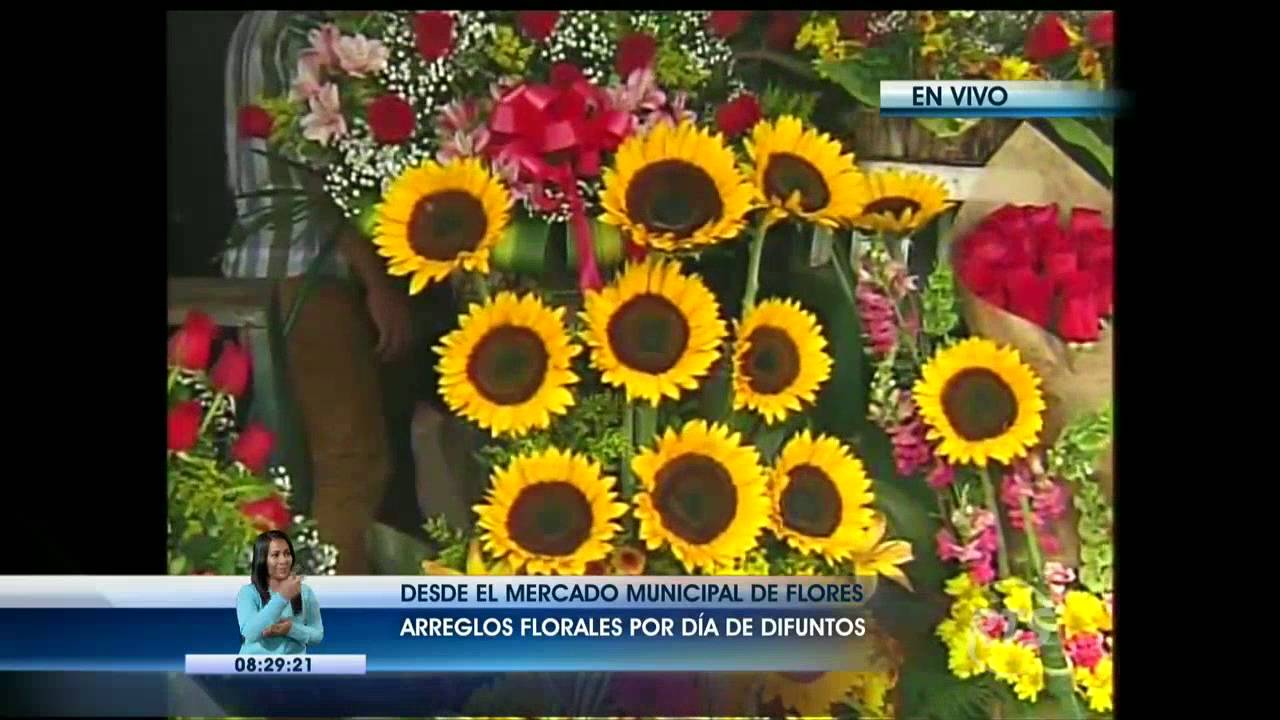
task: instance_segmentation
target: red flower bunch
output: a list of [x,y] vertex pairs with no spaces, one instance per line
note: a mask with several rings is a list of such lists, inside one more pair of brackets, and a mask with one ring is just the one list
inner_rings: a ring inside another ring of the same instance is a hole
[[414,17],[412,23],[415,39],[415,44],[422,57],[429,62],[446,56],[452,51],[454,42],[454,17],[445,11],[427,11],[418,13]]
[[405,142],[412,137],[415,129],[415,120],[413,107],[403,98],[394,94],[387,94],[379,97],[371,102],[367,110],[368,123],[375,139],[381,144],[397,144]]
[[1090,342],[1099,339],[1101,319],[1113,315],[1114,255],[1113,230],[1103,225],[1100,211],[1074,207],[1067,229],[1060,226],[1058,204],[1043,206],[1005,206],[994,212],[957,245],[955,259],[959,279],[969,291],[992,304],[1035,323],[1072,342]]
[[278,495],[272,495],[266,498],[244,504],[241,508],[241,512],[254,523],[256,527],[264,531],[269,530],[280,530],[287,529],[291,523],[290,511],[284,499]]
[[1025,40],[1024,53],[1027,59],[1037,63],[1051,60],[1070,51],[1072,44],[1072,40],[1064,20],[1056,14],[1050,13],[1029,30]]

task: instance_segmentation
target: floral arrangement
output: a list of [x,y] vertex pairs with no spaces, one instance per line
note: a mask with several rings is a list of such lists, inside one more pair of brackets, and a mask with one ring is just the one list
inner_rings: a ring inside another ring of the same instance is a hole
[[283,467],[269,465],[274,437],[270,430],[254,422],[237,431],[236,403],[248,390],[251,368],[250,355],[233,341],[225,342],[211,366],[217,327],[209,316],[193,310],[169,341],[168,411],[167,422],[168,566],[171,574],[237,575],[250,573],[253,541],[259,533],[271,529],[288,530],[292,538],[298,567],[307,575],[334,574],[338,550],[320,541],[314,522],[303,515],[292,514],[289,507],[290,478]]
[[[877,63],[876,52],[925,47],[930,37],[991,38],[1005,31],[983,14],[518,11],[341,12],[309,27],[291,92],[245,111],[260,121],[245,134],[320,169],[327,196],[364,232],[411,294],[446,281],[472,301],[437,347],[440,396],[451,411],[492,439],[476,456],[490,476],[471,528],[427,523],[437,553],[423,563],[423,573],[856,575],[897,592],[919,592],[910,567],[945,563],[950,617],[936,631],[949,653],[947,671],[960,680],[990,674],[1019,701],[1036,702],[1044,690],[1073,707],[1082,697],[1097,712],[1110,707],[1110,509],[1091,468],[1110,438],[1109,413],[1081,416],[1054,438],[1046,434],[1044,382],[1015,346],[969,331],[961,299],[970,292],[1080,343],[1111,314],[1111,235],[1096,214],[1077,212],[1066,230],[1041,207],[1007,207],[957,244],[954,262],[938,261],[923,282],[908,271],[910,248],[927,233],[945,237],[955,203],[941,179],[920,173],[864,170],[824,125],[816,97],[753,81],[739,63],[798,50],[831,74],[833,63]],[[796,286],[763,285],[766,248],[786,255],[797,237],[831,246],[829,272],[848,302],[838,311],[858,318],[869,363],[867,425],[835,428],[816,413],[837,372],[837,350],[853,338],[835,336]],[[774,674],[748,694],[760,706],[818,716],[846,706],[868,717],[894,714],[903,669],[887,673]],[[936,560],[903,538],[884,497],[918,480],[937,508]],[[1057,27],[1077,49],[1075,16],[1005,16],[1023,24],[1023,54],[1059,53]],[[954,56],[941,40],[930,73],[951,73],[962,60],[983,73],[1015,52],[1008,43]],[[561,232],[577,288],[565,291],[541,262],[554,231]],[[875,472],[861,442],[874,431],[889,438],[891,471]],[[1059,533],[1075,504],[1080,563],[1057,559],[1068,550]],[[885,653],[899,669],[911,659],[887,637]],[[1091,43],[1104,48],[1101,15],[1089,17]],[[762,36],[767,52],[741,48]]]

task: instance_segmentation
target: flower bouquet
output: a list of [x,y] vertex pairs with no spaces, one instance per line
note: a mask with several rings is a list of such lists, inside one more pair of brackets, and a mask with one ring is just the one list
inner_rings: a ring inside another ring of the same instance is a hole
[[259,533],[273,528],[291,532],[298,568],[307,575],[333,574],[337,559],[337,549],[320,541],[314,522],[302,515],[291,514],[288,502],[290,482],[285,468],[268,466],[274,440],[271,431],[255,422],[237,431],[236,402],[246,394],[250,377],[250,355],[232,341],[226,342],[210,367],[217,328],[207,315],[193,310],[169,341],[168,414],[167,418],[168,564],[170,574],[241,575],[251,571],[253,541]]

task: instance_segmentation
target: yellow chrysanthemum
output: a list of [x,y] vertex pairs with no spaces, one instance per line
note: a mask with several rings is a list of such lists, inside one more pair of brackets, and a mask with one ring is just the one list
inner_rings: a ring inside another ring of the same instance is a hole
[[1092,670],[1079,666],[1074,669],[1073,676],[1077,688],[1088,698],[1090,709],[1096,712],[1107,712],[1113,709],[1113,659],[1109,656],[1104,656]]
[[861,213],[853,222],[854,226],[867,231],[907,234],[915,232],[952,205],[946,186],[937,177],[920,173],[888,170],[869,173],[866,177],[865,186],[860,192],[864,206]]
[[756,546],[760,533],[768,523],[769,507],[765,478],[756,448],[741,444],[739,435],[718,424],[709,425],[703,419],[688,422],[679,432],[670,427],[653,448],[645,448],[632,462],[632,467],[643,491],[634,496],[635,515],[639,522],[639,536],[651,551],[669,543],[672,552],[690,573],[699,568],[709,574],[741,557]]
[[996,590],[1005,595],[1004,602],[1005,607],[1014,613],[1019,621],[1025,624],[1030,624],[1033,618],[1034,607],[1033,598],[1033,588],[1027,583],[1019,578],[1011,577],[995,583]]
[[948,664],[951,671],[957,678],[964,679],[981,674],[987,671],[994,648],[995,643],[985,635],[969,628],[964,632],[955,636],[948,644]]
[[1079,634],[1088,634],[1112,630],[1112,618],[1105,603],[1096,596],[1084,591],[1071,591],[1066,594],[1060,613],[1061,623],[1065,628],[1065,636],[1069,639]]
[[861,214],[865,200],[865,179],[855,164],[853,153],[844,154],[841,144],[826,134],[804,127],[801,120],[793,116],[782,116],[774,124],[766,121],[757,124],[744,144],[753,164],[752,173],[757,190],[768,206],[768,222],[791,217],[831,227],[846,225]]
[[883,513],[873,512],[866,532],[861,534],[858,544],[852,548],[849,557],[853,560],[856,575],[861,576],[882,575],[913,591],[912,584],[904,572],[898,567],[914,559],[912,546],[908,541],[900,540],[882,541],[887,529],[887,521]]
[[1040,390],[1041,380],[1029,366],[1023,363],[1017,349],[1000,347],[985,338],[969,338],[936,353],[925,366],[913,389],[913,396],[928,427],[927,439],[941,441],[936,452],[951,463],[984,466],[991,460],[1007,463],[1022,456],[1038,441],[1043,425],[1045,402]]
[[850,700],[856,684],[862,682],[861,673],[848,671],[770,673],[764,681],[761,699],[767,704],[777,701],[781,704],[785,714],[809,718],[832,717],[832,706],[838,703],[844,703]]
[[734,238],[740,234],[746,223],[745,215],[757,204],[755,189],[737,169],[733,152],[721,138],[686,121],[676,126],[662,122],[646,134],[633,134],[618,147],[613,168],[604,169],[601,221],[619,227],[638,245],[670,251],[698,248]]
[[519,297],[510,292],[502,292],[485,305],[472,305],[467,316],[462,317],[460,327],[443,338],[436,352],[442,356],[438,364],[441,394],[452,411],[475,422],[496,436],[501,433],[522,434],[530,430],[549,427],[553,415],[562,414],[575,403],[568,386],[579,381],[571,369],[572,358],[582,351],[570,338],[563,326],[563,308],[549,309],[534,295]]
[[799,552],[820,554],[832,563],[844,560],[857,548],[866,546],[875,514],[869,505],[874,499],[870,481],[860,460],[835,438],[825,436],[813,437],[807,429],[795,435],[784,447],[770,476],[771,516],[772,530],[781,539]]
[[430,160],[405,171],[392,182],[376,211],[376,228],[373,239],[379,255],[388,259],[388,273],[394,276],[412,275],[409,292],[416,295],[429,284],[442,279],[458,268],[486,273],[489,269],[489,253],[502,236],[509,222],[512,199],[506,188],[486,170],[480,160],[472,158],[452,161],[443,165]]
[[997,678],[1014,686],[1015,694],[1022,700],[1033,702],[1044,687],[1044,669],[1043,662],[1034,648],[1012,640],[992,641],[988,659],[989,668]]
[[768,424],[783,420],[790,411],[800,412],[803,402],[814,403],[818,389],[830,376],[832,361],[826,351],[827,343],[815,317],[793,300],[772,299],[761,303],[750,310],[739,327],[735,344],[733,374],[733,405],[735,409],[749,409],[760,414]]
[[610,542],[621,529],[616,520],[626,512],[627,506],[617,500],[614,477],[602,475],[599,464],[575,453],[551,448],[543,451],[517,457],[506,467],[495,471],[485,502],[474,506],[485,550],[495,557],[505,560],[514,572],[524,570],[530,574],[582,575],[588,563],[606,558],[612,549]]
[[591,346],[591,365],[601,372],[604,383],[625,389],[628,402],[643,400],[655,406],[665,397],[677,399],[682,389],[695,389],[715,361],[727,330],[714,295],[697,276],[683,274],[677,262],[651,258],[645,262],[629,266],[612,284],[597,292],[587,291],[584,300],[585,341]]

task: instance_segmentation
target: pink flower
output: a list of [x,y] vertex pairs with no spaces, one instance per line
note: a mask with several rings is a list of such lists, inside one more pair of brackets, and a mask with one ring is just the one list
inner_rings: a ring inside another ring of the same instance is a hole
[[901,424],[894,428],[890,432],[896,469],[901,476],[909,476],[914,474],[933,459],[932,452],[926,439],[926,429],[921,419],[914,415],[909,422]]
[[[437,160],[441,163],[446,163],[454,159],[476,157],[482,155],[490,140],[490,134],[487,128],[482,126],[470,133],[458,131],[442,140],[440,149],[437,154]],[[509,165],[518,173],[518,167],[512,160]]]
[[855,298],[865,334],[870,342],[872,353],[880,357],[888,354],[896,347],[898,331],[895,307],[892,301],[878,289],[867,283],[859,283],[855,294]]
[[982,632],[992,639],[999,639],[1003,638],[1010,628],[1006,617],[996,612],[985,612],[980,621],[979,626]]
[[324,67],[337,65],[339,61],[336,49],[338,43],[341,38],[341,33],[337,26],[331,23],[326,23],[321,28],[309,31],[308,37],[311,43],[311,51],[315,53],[320,66]]
[[976,542],[978,549],[985,553],[990,554],[998,551],[999,543],[997,532],[993,525],[980,532]]
[[990,562],[973,565],[970,569],[970,575],[974,582],[980,585],[986,585],[992,582],[996,576],[996,571]]
[[328,83],[314,96],[309,101],[310,112],[301,119],[304,138],[327,145],[336,137],[344,136],[347,131],[346,120],[341,111],[340,100],[337,85]]
[[1031,648],[1038,648],[1040,644],[1036,634],[1031,630],[1023,630],[1015,634],[1014,640],[1018,643]]
[[344,37],[338,40],[335,49],[339,65],[345,72],[354,77],[361,78],[381,72],[385,69],[390,52],[379,40],[371,40],[362,35],[352,37]]
[[289,97],[292,102],[301,102],[308,101],[320,93],[323,88],[322,78],[323,63],[320,54],[314,50],[306,50],[301,53],[298,60],[297,73],[292,85]]
[[954,468],[946,462],[938,460],[935,464],[934,468],[928,473],[926,480],[929,485],[936,490],[944,490],[949,487],[953,483],[955,475]]
[[612,107],[617,110],[632,114],[656,112],[666,105],[667,97],[657,85],[656,76],[652,68],[646,66],[632,72],[627,78],[624,84],[608,88],[606,92]]
[[1073,568],[1068,567],[1061,563],[1056,561],[1050,561],[1045,563],[1044,569],[1046,580],[1050,583],[1056,585],[1067,585],[1075,581],[1075,572]]
[[1097,633],[1075,635],[1064,644],[1064,649],[1074,665],[1092,670],[1105,654],[1102,635]]

